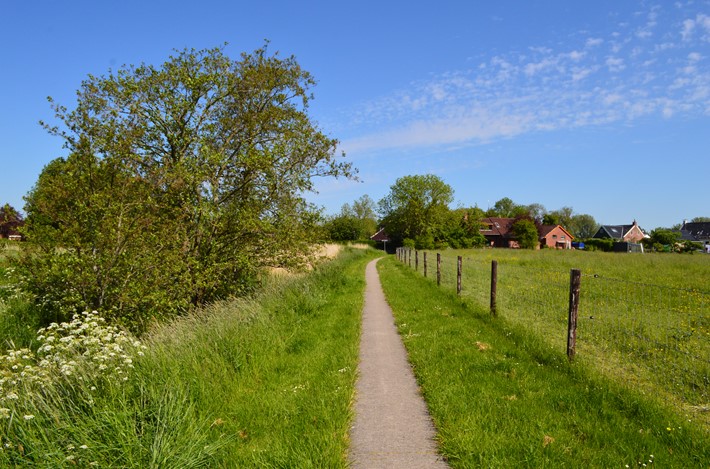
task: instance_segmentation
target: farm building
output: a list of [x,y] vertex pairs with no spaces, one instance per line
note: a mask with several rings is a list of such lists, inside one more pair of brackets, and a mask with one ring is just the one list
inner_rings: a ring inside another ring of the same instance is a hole
[[616,241],[623,242],[638,243],[648,236],[639,226],[635,219],[631,225],[602,225],[593,237],[594,238],[610,238]]

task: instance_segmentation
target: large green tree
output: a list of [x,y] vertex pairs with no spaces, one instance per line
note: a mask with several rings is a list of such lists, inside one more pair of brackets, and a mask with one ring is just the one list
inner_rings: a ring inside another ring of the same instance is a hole
[[390,193],[379,201],[379,208],[382,219],[382,224],[388,234],[396,243],[401,242],[405,239],[418,240],[436,240],[442,236],[442,230],[445,225],[449,211],[449,206],[453,201],[453,189],[440,178],[431,174],[400,177],[390,188]]
[[45,167],[36,186],[27,197],[28,235],[39,248],[22,261],[38,300],[54,314],[69,315],[72,308],[101,308],[140,330],[150,316],[175,313],[206,302],[239,293],[251,283],[255,273],[262,265],[277,265],[303,259],[310,243],[309,229],[316,217],[303,198],[317,176],[352,176],[351,166],[339,160],[336,151],[337,141],[325,135],[310,118],[307,111],[314,79],[292,57],[281,58],[262,48],[232,60],[221,49],[179,51],[160,66],[146,65],[128,66],[106,76],[91,76],[81,84],[74,109],[52,104],[62,125],[47,130],[63,138],[70,155]]

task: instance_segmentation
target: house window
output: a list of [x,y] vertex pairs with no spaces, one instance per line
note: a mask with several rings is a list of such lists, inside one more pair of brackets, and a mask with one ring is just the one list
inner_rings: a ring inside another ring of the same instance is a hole
[[557,235],[553,234],[552,237],[554,239],[558,238],[557,237]]
[[563,241],[565,239],[565,235],[562,235],[561,238]]

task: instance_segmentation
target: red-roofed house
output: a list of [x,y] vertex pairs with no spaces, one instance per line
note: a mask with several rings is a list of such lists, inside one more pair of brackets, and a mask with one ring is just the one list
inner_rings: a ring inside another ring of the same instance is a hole
[[542,225],[538,230],[540,238],[540,247],[547,247],[559,249],[571,249],[571,244],[574,237],[560,225]]

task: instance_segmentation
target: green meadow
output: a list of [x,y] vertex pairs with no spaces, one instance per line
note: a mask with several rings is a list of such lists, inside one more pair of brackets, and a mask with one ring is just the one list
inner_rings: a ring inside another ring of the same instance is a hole
[[[707,431],[683,414],[619,380],[585,359],[569,363],[562,348],[552,346],[544,335],[531,332],[525,322],[516,318],[505,302],[498,317],[492,318],[487,307],[467,297],[459,298],[451,288],[442,288],[397,260],[391,258],[378,264],[384,290],[396,317],[396,323],[410,355],[410,360],[439,432],[439,445],[452,467],[593,467],[706,467],[710,459],[710,436]],[[535,254],[506,251],[504,255],[531,260]]]
[[[582,272],[575,360],[599,371],[615,381],[672,407],[679,413],[708,430],[710,426],[710,286],[710,255],[635,254],[545,250],[539,251],[488,249],[484,250],[441,250],[441,289],[451,292],[456,290],[457,257],[462,256],[462,283],[461,300],[474,306],[488,308],[490,303],[491,261],[498,261],[497,315],[524,329],[526,335],[540,341],[554,353],[565,353],[567,347],[570,271],[577,268]],[[427,278],[434,283],[436,278],[436,252],[427,252]],[[423,276],[423,255],[420,251],[418,273]],[[412,271],[416,266],[416,256],[412,255]],[[408,256],[403,263],[409,265]]]

